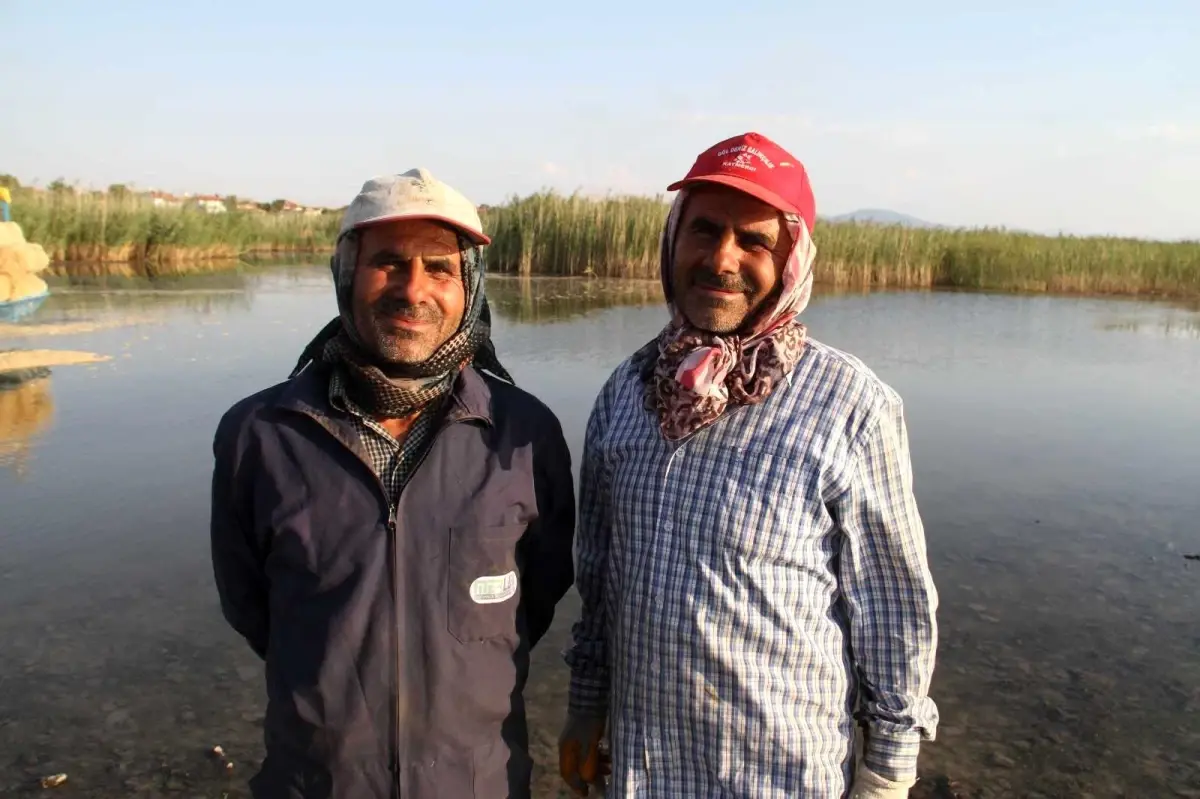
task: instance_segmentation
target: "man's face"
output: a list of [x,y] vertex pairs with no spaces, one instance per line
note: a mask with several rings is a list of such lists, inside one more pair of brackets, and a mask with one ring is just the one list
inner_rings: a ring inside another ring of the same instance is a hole
[[792,245],[791,237],[778,210],[741,192],[720,186],[691,189],[677,233],[671,275],[675,303],[691,324],[702,330],[722,334],[738,331],[774,295]]
[[424,220],[405,220],[371,225],[362,231],[352,290],[352,310],[357,333],[367,347],[386,362],[413,365],[424,361],[457,330],[464,314],[465,289],[461,271],[462,261],[456,234],[440,225]]

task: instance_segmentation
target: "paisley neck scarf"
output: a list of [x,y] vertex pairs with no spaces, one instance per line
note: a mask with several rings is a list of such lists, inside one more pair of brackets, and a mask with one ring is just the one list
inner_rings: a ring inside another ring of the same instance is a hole
[[806,344],[807,328],[796,319],[810,301],[813,280],[812,265],[817,251],[807,226],[797,215],[786,214],[785,221],[794,243],[785,263],[774,305],[758,310],[749,327],[730,334],[715,334],[692,326],[674,302],[671,276],[676,236],[686,200],[686,191],[679,192],[671,208],[662,239],[659,271],[671,318],[659,335],[635,354],[633,360],[645,384],[645,402],[647,409],[657,414],[662,435],[669,440],[679,440],[719,419],[731,407],[760,404],[796,366]]

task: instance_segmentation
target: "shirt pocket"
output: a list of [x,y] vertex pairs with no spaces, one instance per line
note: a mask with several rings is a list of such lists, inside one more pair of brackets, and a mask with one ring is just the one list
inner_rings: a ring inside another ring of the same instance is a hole
[[516,638],[516,613],[521,596],[517,545],[528,526],[524,523],[493,526],[452,527],[450,534],[447,589],[447,629],[458,642],[471,643],[505,637]]
[[825,511],[815,491],[815,476],[812,464],[803,459],[768,449],[749,450],[729,447],[721,449],[726,469],[717,482],[718,500],[712,522],[715,528],[715,542],[721,549],[751,561],[794,563],[799,559],[819,524],[814,524]]

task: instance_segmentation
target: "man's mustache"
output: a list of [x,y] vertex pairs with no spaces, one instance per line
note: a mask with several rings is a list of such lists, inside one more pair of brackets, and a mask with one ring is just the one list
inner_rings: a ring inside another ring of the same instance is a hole
[[749,293],[754,289],[739,273],[717,273],[707,269],[696,269],[692,275],[692,283],[697,286],[730,292]]
[[414,322],[434,323],[442,321],[442,315],[435,305],[421,303],[413,304],[401,298],[385,296],[376,302],[373,307],[373,311],[376,316],[391,318],[400,318]]

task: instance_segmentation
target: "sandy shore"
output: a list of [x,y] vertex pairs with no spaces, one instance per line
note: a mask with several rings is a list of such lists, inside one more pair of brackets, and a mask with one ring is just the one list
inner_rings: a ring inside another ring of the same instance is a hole
[[58,336],[83,334],[120,327],[161,321],[158,317],[130,316],[113,319],[59,323],[27,324],[18,324],[0,323],[0,339],[11,338],[26,339],[45,336]]
[[96,363],[111,360],[109,356],[83,351],[61,350],[17,350],[0,352],[0,372],[30,369],[41,367]]

